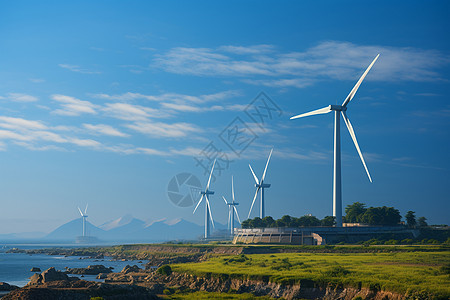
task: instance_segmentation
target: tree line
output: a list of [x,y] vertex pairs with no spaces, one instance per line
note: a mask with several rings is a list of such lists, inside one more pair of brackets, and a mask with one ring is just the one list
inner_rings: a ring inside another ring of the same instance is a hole
[[[357,202],[346,206],[345,211],[346,215],[343,218],[343,222],[348,223],[360,223],[372,225],[393,226],[400,224],[402,217],[398,209],[391,207],[381,206],[383,207],[368,207],[368,209],[364,203]],[[248,219],[242,222],[242,228],[287,227],[300,227],[323,226],[331,226],[335,225],[335,218],[331,216],[327,216],[323,219],[319,219],[315,216],[307,215],[298,218],[286,215],[281,218],[276,220],[269,216],[262,219],[258,217],[252,219]],[[421,217],[416,222],[415,212],[409,210],[405,216],[408,227],[423,227],[427,226],[426,219],[425,217]]]
[[256,216],[254,219],[247,219],[241,223],[242,228],[256,228],[279,227],[299,227],[322,226],[333,226],[335,223],[335,218],[331,216],[327,216],[321,220],[314,216],[307,215],[297,218],[286,215],[281,218],[276,220],[269,216],[262,219]]

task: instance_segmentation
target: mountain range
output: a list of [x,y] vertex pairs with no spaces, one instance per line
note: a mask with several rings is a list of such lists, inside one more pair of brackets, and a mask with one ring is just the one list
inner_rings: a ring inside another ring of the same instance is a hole
[[[127,243],[134,243],[159,242],[175,240],[196,240],[202,237],[204,229],[203,226],[181,219],[170,220],[164,219],[147,223],[130,215],[126,215],[117,219],[105,223],[97,227],[88,221],[86,221],[86,235],[97,238],[100,242]],[[69,242],[73,242],[77,236],[80,236],[82,231],[82,218],[77,218],[62,225],[42,238],[48,241]],[[216,222],[215,224],[216,234],[225,235],[226,226]]]

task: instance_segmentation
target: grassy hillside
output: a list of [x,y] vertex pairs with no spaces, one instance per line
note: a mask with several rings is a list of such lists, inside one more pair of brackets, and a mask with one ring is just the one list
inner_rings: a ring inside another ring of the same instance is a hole
[[171,265],[173,270],[180,273],[188,273],[200,276],[212,276],[226,278],[254,279],[280,283],[300,283],[304,285],[328,285],[362,287],[370,288],[374,290],[383,290],[402,293],[433,296],[437,298],[448,299],[450,295],[450,251],[444,251],[426,252],[422,251],[409,252],[359,253],[296,253],[250,254],[246,255],[214,257],[204,262]]

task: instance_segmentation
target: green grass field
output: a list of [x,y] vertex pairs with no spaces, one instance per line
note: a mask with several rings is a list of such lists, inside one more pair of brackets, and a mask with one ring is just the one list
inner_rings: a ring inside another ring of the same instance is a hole
[[450,295],[450,251],[409,251],[408,252],[366,253],[295,253],[257,254],[213,257],[207,261],[199,263],[189,263],[172,265],[173,270],[180,273],[190,273],[198,276],[247,279],[261,280],[286,284],[291,283],[297,283],[323,286],[328,284],[344,286],[363,287],[379,290],[383,290],[405,294],[426,294],[431,298],[448,299]]

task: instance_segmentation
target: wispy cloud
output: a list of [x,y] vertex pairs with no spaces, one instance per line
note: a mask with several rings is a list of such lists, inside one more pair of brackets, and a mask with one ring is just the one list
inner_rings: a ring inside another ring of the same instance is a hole
[[102,73],[98,71],[94,71],[82,68],[81,67],[77,65],[65,64],[58,64],[59,67],[69,70],[73,72],[75,72],[85,74],[100,74]]
[[436,50],[426,50],[408,47],[401,48],[376,45],[358,45],[347,42],[335,41],[327,41],[319,44],[302,52],[280,52],[272,45],[246,46],[223,46],[216,48],[174,48],[156,57],[153,65],[172,73],[202,76],[210,76],[251,77],[243,80],[248,83],[274,87],[293,87],[302,88],[322,79],[355,80],[375,56],[380,53],[380,58],[367,80],[390,81],[421,81],[444,80],[437,70],[450,63],[450,57]]
[[92,125],[94,124],[83,124],[83,127],[87,129],[94,134],[100,135],[104,135],[122,137],[127,137],[130,135],[121,132],[118,130],[108,125],[102,124]]
[[[166,93],[158,95],[147,95],[139,93],[131,92],[113,95],[105,94],[93,94],[92,97],[115,101],[120,101],[120,103],[110,103],[106,104],[104,110],[117,118],[125,120],[136,120],[149,118],[151,117],[155,118],[167,117],[172,115],[177,112],[195,112],[218,111],[237,111],[243,109],[242,105],[211,105],[210,102],[217,102],[232,98],[240,95],[241,93],[235,90],[228,90],[215,93],[196,96],[176,93]],[[140,99],[146,100],[157,103],[158,108],[151,108],[144,106],[127,103],[122,102],[131,102]]]
[[53,113],[60,115],[71,116],[76,116],[87,113],[88,114],[97,114],[96,110],[98,106],[91,103],[92,102],[82,100],[69,96],[56,94],[51,96],[51,100],[52,99],[60,103],[61,103],[62,108],[54,110]]
[[34,102],[40,100],[36,97],[31,95],[20,93],[9,93],[7,96],[8,99],[17,102]]
[[151,117],[155,118],[168,116],[167,114],[156,109],[151,108],[143,106],[126,103],[108,103],[101,109],[111,117],[123,120],[132,121],[140,121],[145,120]]
[[198,133],[202,131],[201,129],[194,125],[189,123],[176,123],[170,124],[159,122],[135,122],[137,123],[125,125],[126,127],[146,135],[154,137],[158,137],[176,138],[185,137],[189,134],[194,133]]

